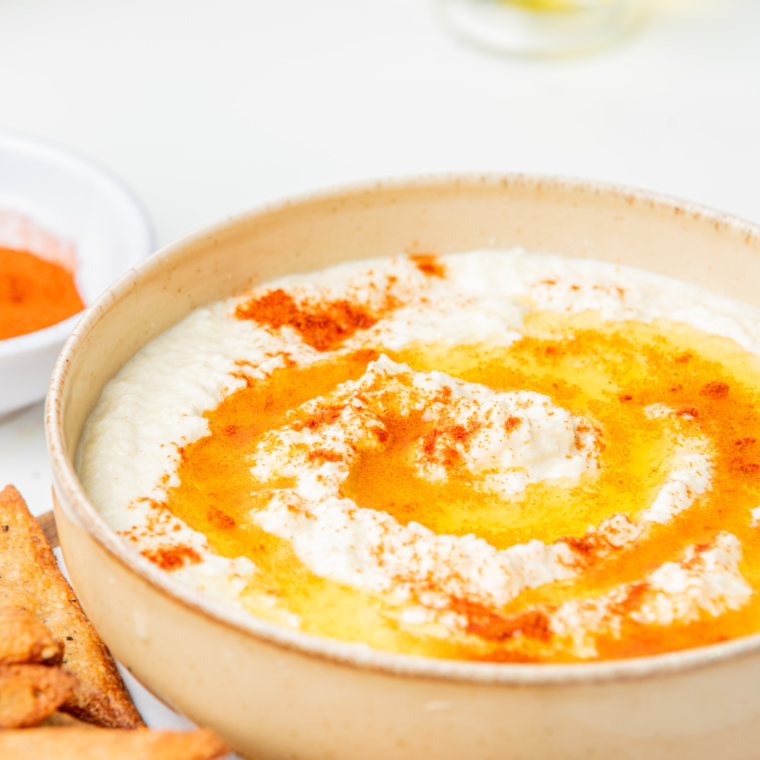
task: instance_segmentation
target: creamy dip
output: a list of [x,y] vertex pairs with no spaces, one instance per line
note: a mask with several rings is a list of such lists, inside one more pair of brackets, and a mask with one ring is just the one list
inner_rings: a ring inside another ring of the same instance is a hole
[[399,652],[471,659],[548,662],[636,656],[705,644],[760,630],[760,412],[760,315],[752,308],[690,285],[623,266],[516,251],[485,250],[444,256],[418,255],[354,262],[273,282],[235,298],[201,308],[140,351],[107,386],[87,425],[78,456],[78,471],[93,504],[130,545],[185,584],[261,617],[302,630]]

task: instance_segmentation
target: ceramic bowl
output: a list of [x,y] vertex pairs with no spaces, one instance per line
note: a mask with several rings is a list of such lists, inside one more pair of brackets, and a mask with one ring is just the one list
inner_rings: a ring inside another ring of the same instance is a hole
[[519,245],[533,250],[619,262],[686,280],[760,306],[760,228],[720,214],[653,194],[583,182],[508,176],[439,178],[383,183],[297,199],[234,217],[159,252],[123,277],[90,309],[65,346],[54,373],[47,407],[47,436],[53,471],[55,506],[64,557],[80,601],[113,652],[149,689],[196,721],[214,727],[245,757],[404,760],[640,758],[655,759],[757,759],[760,741],[760,635],[676,653],[629,660],[570,665],[469,663],[399,655],[288,630],[201,598],[121,542],[89,503],[72,464],[84,425],[106,383],[143,345],[201,305],[286,273],[321,268],[337,262],[414,250],[438,253]]
[[[68,150],[19,134],[0,132],[0,246],[26,250],[46,258],[74,264],[77,288],[87,307],[120,275],[155,249],[152,228],[145,212],[131,193],[114,177],[88,160]],[[0,416],[44,398],[57,356],[80,315],[36,332],[0,341]]]

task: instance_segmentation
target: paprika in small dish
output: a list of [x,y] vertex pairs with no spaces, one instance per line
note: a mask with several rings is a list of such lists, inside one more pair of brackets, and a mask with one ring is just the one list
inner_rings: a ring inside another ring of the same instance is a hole
[[0,247],[0,341],[27,334],[56,324],[82,311],[85,307],[75,283],[74,272],[61,263],[45,259],[31,252]]
[[79,314],[113,281],[154,249],[151,225],[139,203],[119,180],[88,160],[65,149],[18,133],[0,131],[0,418],[44,398],[54,363]]

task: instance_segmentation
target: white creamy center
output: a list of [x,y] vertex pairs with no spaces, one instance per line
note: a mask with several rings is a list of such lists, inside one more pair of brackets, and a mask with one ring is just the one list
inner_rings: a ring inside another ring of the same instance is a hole
[[[251,518],[265,530],[291,543],[298,557],[317,575],[371,591],[390,592],[433,609],[447,609],[455,598],[471,599],[490,608],[498,609],[526,589],[575,576],[590,559],[563,539],[549,545],[536,540],[500,551],[476,536],[439,535],[414,521],[404,526],[387,513],[359,507],[342,493],[352,465],[363,452],[380,450],[389,442],[386,421],[391,413],[407,417],[415,411],[434,427],[412,445],[414,462],[421,477],[445,481],[459,466],[473,474],[487,473],[476,485],[511,497],[533,482],[577,477],[597,467],[598,434],[589,422],[552,404],[548,397],[528,391],[498,392],[478,384],[463,382],[440,372],[417,372],[382,355],[358,381],[345,383],[329,396],[312,400],[291,414],[293,422],[267,433],[254,450],[252,474],[263,485],[293,479],[292,488],[265,488],[256,495],[266,505],[252,511]],[[674,458],[674,466],[652,504],[633,521],[626,515],[616,514],[588,532],[599,557],[636,542],[652,523],[665,523],[687,508],[709,488],[712,466],[707,443],[698,437],[683,441]]]
[[[501,552],[475,536],[438,535],[415,522],[403,526],[387,513],[361,508],[341,494],[352,464],[364,452],[386,446],[388,433],[384,420],[393,414],[407,417],[415,411],[434,425],[433,431],[413,444],[414,457],[423,477],[446,479],[452,471],[451,449],[461,455],[462,468],[475,474],[487,468],[484,487],[511,495],[524,489],[529,482],[567,477],[574,478],[595,467],[596,440],[589,423],[553,405],[547,397],[526,391],[499,393],[478,384],[462,382],[440,372],[413,372],[410,367],[383,357],[370,365],[361,380],[343,384],[330,396],[313,400],[296,411],[294,422],[266,434],[254,451],[252,474],[262,484],[292,477],[293,487],[265,489],[257,495],[269,503],[251,516],[266,531],[290,541],[297,554],[317,575],[375,591],[391,591],[405,598],[412,596],[438,608],[446,605],[453,596],[478,599],[490,605],[504,604],[524,589],[573,575],[574,554],[562,542],[548,547],[536,540]],[[588,431],[576,438],[578,426]]]

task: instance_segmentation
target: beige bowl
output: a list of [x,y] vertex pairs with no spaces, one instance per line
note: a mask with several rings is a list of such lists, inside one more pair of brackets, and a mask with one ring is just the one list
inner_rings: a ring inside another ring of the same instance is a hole
[[689,758],[757,758],[760,754],[760,635],[684,652],[633,660],[574,665],[514,665],[446,661],[390,654],[288,630],[203,599],[127,547],[104,522],[87,499],[72,464],[85,422],[106,384],[141,347],[198,306],[286,273],[315,269],[344,260],[394,254],[401,251],[445,253],[483,247],[523,246],[532,250],[620,262],[696,283],[760,306],[760,229],[736,219],[651,194],[588,183],[509,176],[423,179],[340,190],[276,205],[226,220],[157,253],[118,281],[90,310],[67,343],[57,365],[48,397],[47,430],[61,543],[72,581],[85,609],[117,657],[151,690],[194,720],[218,730],[244,756],[263,758],[405,759],[524,758]]

